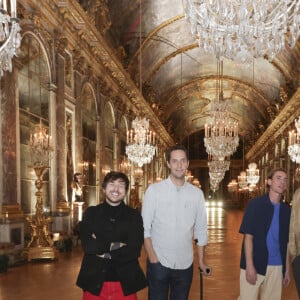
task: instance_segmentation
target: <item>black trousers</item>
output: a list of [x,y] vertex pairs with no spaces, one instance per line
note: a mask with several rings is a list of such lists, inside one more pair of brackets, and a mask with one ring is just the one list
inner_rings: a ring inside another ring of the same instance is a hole
[[298,296],[300,300],[300,256],[296,256],[292,263],[293,274],[296,286],[298,292]]

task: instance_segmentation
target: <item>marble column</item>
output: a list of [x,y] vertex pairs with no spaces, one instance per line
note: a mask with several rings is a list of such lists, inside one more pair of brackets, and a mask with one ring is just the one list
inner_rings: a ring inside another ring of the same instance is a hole
[[18,201],[20,199],[18,191],[15,187],[18,187],[17,164],[17,129],[16,122],[18,109],[17,100],[17,75],[16,71],[11,72],[6,72],[1,82],[0,96],[1,110],[1,136],[0,140],[1,152],[1,156],[0,163],[1,161],[0,192],[1,211],[9,218],[11,216],[23,216]]
[[81,90],[83,78],[82,72],[80,69],[74,71],[74,96],[76,100],[75,115],[75,127],[74,125],[75,130],[74,135],[75,143],[75,159],[74,172],[78,172],[83,173],[83,149],[82,140],[78,137],[82,137],[82,131],[81,110]]
[[2,152],[1,150],[2,158],[2,168],[3,176],[1,176],[1,180],[3,180],[2,185],[3,190],[2,193],[2,198],[3,204],[15,204],[17,199],[17,191],[15,187],[17,186],[17,177],[16,154],[17,147],[16,144],[16,113],[17,109],[16,98],[16,93],[17,89],[16,84],[14,73],[7,72],[5,77],[2,82],[1,91],[1,126]]
[[51,146],[53,151],[50,152],[50,167],[49,174],[50,200],[51,211],[56,211],[57,201],[57,163],[55,154],[57,153],[57,144],[56,135],[57,137],[56,130],[56,123],[57,125],[56,118],[56,91],[57,87],[55,85],[51,85],[49,88],[49,106],[51,118],[49,121],[50,133],[52,138],[52,142]]
[[64,68],[64,58],[59,54],[57,54],[57,88],[56,123],[56,144],[60,146],[57,149],[57,200],[59,201],[66,200],[66,185],[67,181],[66,174],[66,153],[65,144],[66,146],[65,138],[66,134],[65,125],[66,120],[65,119],[65,106],[64,95],[65,91],[64,86],[65,78],[64,73],[65,75]]
[[20,187],[18,179],[18,172],[17,155],[18,151],[19,135],[17,132],[18,127],[16,122],[18,110],[18,103],[17,99],[18,95],[17,82],[17,71],[14,69],[12,73],[6,72],[0,83],[0,106],[1,110],[0,127],[0,147],[1,151],[0,160],[0,243],[5,252],[8,251],[18,251],[24,247],[24,217],[19,203],[20,199]]

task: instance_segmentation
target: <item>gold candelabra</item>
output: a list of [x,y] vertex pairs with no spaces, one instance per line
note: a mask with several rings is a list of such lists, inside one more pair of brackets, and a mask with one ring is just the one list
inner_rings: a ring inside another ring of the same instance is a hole
[[27,246],[28,261],[36,259],[40,260],[43,259],[54,260],[56,257],[56,251],[53,246],[53,242],[51,238],[50,225],[52,221],[51,217],[45,215],[43,208],[43,198],[42,194],[43,182],[42,178],[44,174],[48,169],[49,153],[51,151],[50,138],[41,124],[37,128],[35,134],[31,135],[30,139],[30,143],[33,165],[31,166],[34,170],[37,178],[35,181],[35,186],[37,190],[35,194],[36,196],[35,214],[26,218],[31,228],[31,238]]

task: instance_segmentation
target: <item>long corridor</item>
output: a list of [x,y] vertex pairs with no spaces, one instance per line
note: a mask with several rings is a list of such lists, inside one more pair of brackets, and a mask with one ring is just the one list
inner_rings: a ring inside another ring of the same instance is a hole
[[[58,261],[39,263],[28,263],[17,267],[9,268],[7,273],[0,274],[0,300],[80,300],[82,295],[81,291],[75,284],[80,265],[82,252],[80,246],[76,246],[71,253],[60,253]],[[213,273],[211,277],[207,277],[203,279],[204,293],[204,300],[226,300],[237,299],[239,292],[239,264],[241,241],[242,237],[238,232],[243,212],[239,210],[226,210],[222,208],[208,208],[209,244],[206,249],[207,257],[207,262],[213,267]],[[195,265],[194,272],[194,278],[190,295],[190,300],[196,300],[200,299],[200,278],[198,270]],[[296,300],[298,299],[293,279],[290,286],[284,290],[282,300]],[[138,293],[138,300],[147,300],[147,288]],[[145,269],[146,261],[144,250],[140,260],[143,268]]]

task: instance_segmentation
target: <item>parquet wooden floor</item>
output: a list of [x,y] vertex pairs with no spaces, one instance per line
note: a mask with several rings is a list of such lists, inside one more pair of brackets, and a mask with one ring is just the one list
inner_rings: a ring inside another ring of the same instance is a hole
[[[0,300],[80,300],[82,295],[81,290],[75,286],[76,278],[79,270],[82,254],[80,246],[76,246],[71,253],[60,253],[57,261],[38,263],[37,262],[29,263],[16,267],[9,268],[7,273],[0,273]],[[204,278],[204,300],[230,300],[237,299],[239,292],[239,267],[240,249],[242,236],[238,232],[243,212],[238,210],[229,210],[208,208],[209,244],[206,249],[207,255],[207,261],[213,268],[213,275],[208,278]],[[190,294],[190,300],[196,300],[200,299],[200,286],[199,273],[195,265],[194,273],[194,277]],[[282,300],[296,300],[298,299],[295,287],[293,280],[289,287],[284,290]],[[138,300],[147,300],[147,288],[138,293]],[[141,265],[145,270],[146,258],[144,251],[142,251],[142,255],[140,259]]]

